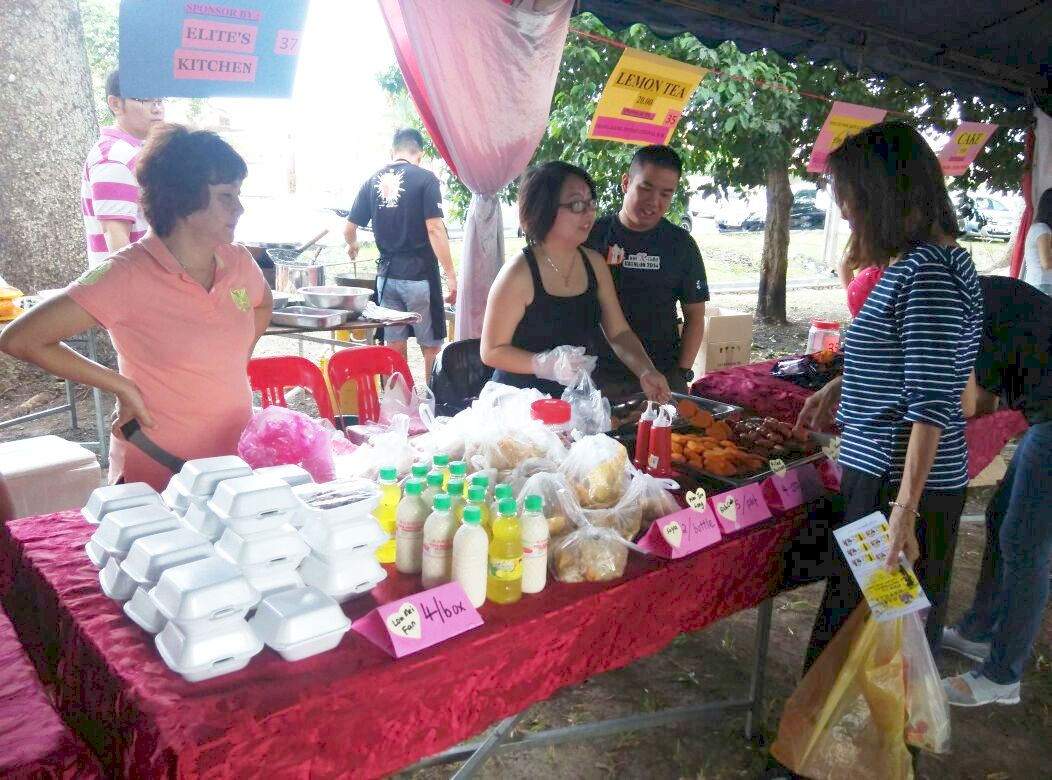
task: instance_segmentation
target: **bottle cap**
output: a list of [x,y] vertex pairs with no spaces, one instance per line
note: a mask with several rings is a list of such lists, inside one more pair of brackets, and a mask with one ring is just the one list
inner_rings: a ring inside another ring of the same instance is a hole
[[414,477],[406,481],[405,490],[406,495],[421,495],[424,487],[424,480]]
[[517,509],[517,505],[514,499],[509,499],[500,500],[498,507],[499,514],[505,516],[510,515],[515,516]]
[[463,516],[463,522],[468,523],[477,524],[481,523],[481,511],[479,507],[475,506],[469,506],[464,509]]
[[446,491],[451,497],[457,497],[462,498],[464,495],[464,479],[448,479]]
[[474,502],[482,502],[486,500],[486,488],[481,485],[473,485],[468,488],[468,500]]
[[429,470],[428,466],[425,464],[417,464],[412,466],[411,471],[411,476],[422,480],[426,479],[427,474]]
[[478,485],[488,489],[489,483],[489,476],[484,473],[477,473],[471,477],[471,485]]
[[379,470],[379,476],[380,480],[389,482],[397,480],[397,469],[393,467],[384,467]]
[[505,484],[496,485],[495,492],[495,498],[499,501],[505,499],[509,499],[513,498],[513,490],[511,485]]
[[456,477],[465,478],[467,474],[467,464],[463,461],[452,461],[449,465],[451,475]]
[[433,455],[433,464],[436,468],[439,467],[444,467],[448,466],[449,462],[449,456],[445,454],[440,454]]
[[827,330],[839,330],[841,325],[837,322],[818,320],[812,320],[812,326],[818,329]]
[[559,425],[568,424],[571,419],[571,407],[569,403],[560,399],[541,399],[532,403],[530,414],[532,418],[541,422],[546,425]]
[[441,488],[443,481],[443,474],[433,472],[428,474],[426,482],[428,487],[436,487]]
[[525,509],[530,512],[541,512],[543,508],[543,498],[539,495],[528,495],[525,499]]
[[433,500],[433,507],[435,511],[449,511],[451,507],[451,500],[449,495],[444,493],[436,494]]

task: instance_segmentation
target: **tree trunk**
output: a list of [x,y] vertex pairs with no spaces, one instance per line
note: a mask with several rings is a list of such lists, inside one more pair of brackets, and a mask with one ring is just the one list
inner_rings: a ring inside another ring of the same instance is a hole
[[0,180],[3,184],[3,206],[0,210],[0,277],[25,292],[64,286],[87,269],[86,249],[79,197],[82,162],[98,133],[78,0],[3,0],[0,4],[0,134],[4,151],[0,155]]
[[786,324],[786,284],[789,237],[789,218],[793,198],[791,190],[787,164],[779,164],[768,170],[766,192],[767,206],[760,286],[755,316],[764,322]]

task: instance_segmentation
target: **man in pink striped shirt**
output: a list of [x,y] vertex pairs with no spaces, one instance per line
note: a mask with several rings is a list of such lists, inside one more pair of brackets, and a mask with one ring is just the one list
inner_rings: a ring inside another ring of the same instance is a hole
[[147,227],[139,202],[139,189],[134,173],[136,160],[142,144],[152,127],[164,121],[164,100],[152,98],[122,98],[120,90],[118,71],[113,71],[106,80],[107,103],[116,120],[115,126],[102,128],[100,138],[90,152],[83,167],[81,197],[87,244],[89,267],[94,267],[123,247],[138,240],[145,234]]

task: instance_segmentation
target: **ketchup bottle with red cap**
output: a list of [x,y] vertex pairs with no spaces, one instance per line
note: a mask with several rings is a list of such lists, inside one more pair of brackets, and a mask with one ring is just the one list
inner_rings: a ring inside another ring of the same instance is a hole
[[647,469],[650,450],[650,436],[653,423],[658,414],[652,402],[648,400],[644,411],[641,415],[637,428],[637,434],[634,458],[633,462],[637,469],[643,471]]
[[655,477],[662,478],[671,477],[673,473],[671,466],[671,433],[672,415],[668,406],[662,406],[651,428],[650,435],[649,453],[647,463],[647,473]]

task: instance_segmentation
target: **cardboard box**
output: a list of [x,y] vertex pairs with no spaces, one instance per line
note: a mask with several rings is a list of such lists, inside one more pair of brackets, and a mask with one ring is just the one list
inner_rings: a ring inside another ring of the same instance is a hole
[[753,314],[710,305],[706,306],[705,329],[703,340],[693,367],[694,373],[698,377],[721,368],[750,363],[753,326]]

